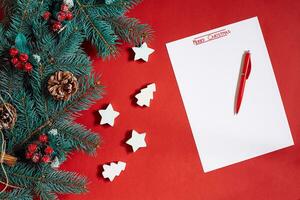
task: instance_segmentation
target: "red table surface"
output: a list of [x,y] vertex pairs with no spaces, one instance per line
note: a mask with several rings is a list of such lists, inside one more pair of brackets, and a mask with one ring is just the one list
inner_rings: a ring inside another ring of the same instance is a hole
[[[104,61],[95,57],[95,52],[89,50],[94,62],[95,71],[102,74],[102,82],[106,87],[106,95],[77,120],[102,136],[103,144],[97,151],[97,157],[92,157],[76,152],[62,165],[62,169],[78,172],[89,178],[88,188],[90,192],[80,195],[61,195],[61,199],[97,200],[95,199],[124,200],[178,200],[231,200],[235,199],[252,200],[295,200],[300,199],[300,125],[300,29],[300,0],[294,0],[213,0],[207,1],[191,0],[187,1],[173,0],[146,0],[128,14],[152,26],[155,31],[153,40],[149,45],[157,51],[152,54],[148,63],[140,62],[134,62],[132,58],[132,51],[126,47],[120,47],[120,54],[117,58]],[[207,173],[203,172],[198,154],[165,45],[169,42],[248,18],[258,16],[269,52],[288,118],[295,143],[294,146]],[[150,108],[141,108],[134,105],[132,96],[145,85],[153,82],[157,84],[157,89]],[[120,160],[127,163],[126,170],[112,182],[106,181],[100,175],[102,164]],[[128,137],[128,132],[133,129],[142,132],[147,132],[146,141],[148,146],[132,154],[124,143]],[[121,115],[115,120],[115,127],[99,126],[100,119],[97,110],[104,107],[110,102]]]

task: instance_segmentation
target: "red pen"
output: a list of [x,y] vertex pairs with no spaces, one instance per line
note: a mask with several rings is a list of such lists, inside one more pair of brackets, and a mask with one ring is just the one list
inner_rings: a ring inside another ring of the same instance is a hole
[[245,87],[246,81],[249,77],[251,70],[251,64],[250,51],[246,51],[244,55],[244,59],[240,75],[239,76],[239,81],[236,95],[235,108],[235,114],[238,114],[241,104]]

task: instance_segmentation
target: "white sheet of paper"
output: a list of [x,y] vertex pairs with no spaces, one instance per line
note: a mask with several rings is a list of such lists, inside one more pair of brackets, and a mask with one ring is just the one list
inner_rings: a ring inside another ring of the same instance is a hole
[[[166,44],[190,124],[204,171],[207,172],[293,145],[293,140],[273,70],[259,23],[257,17],[245,20]],[[252,71],[246,83],[244,95],[239,113],[234,116],[234,108],[235,96],[243,55],[246,50],[251,50]]]

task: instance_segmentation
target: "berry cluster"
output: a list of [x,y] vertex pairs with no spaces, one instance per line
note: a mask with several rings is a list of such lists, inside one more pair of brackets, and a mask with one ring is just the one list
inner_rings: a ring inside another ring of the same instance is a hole
[[26,159],[30,160],[35,163],[40,163],[38,162],[47,163],[51,162],[52,158],[53,151],[52,147],[49,146],[48,137],[46,134],[41,134],[38,139],[38,141],[36,141],[28,145],[26,150],[25,155]]
[[10,61],[16,68],[20,70],[24,70],[28,72],[32,71],[32,64],[29,62],[28,61],[29,57],[28,54],[24,53],[20,53],[18,49],[13,47],[9,51],[10,56],[12,57]]
[[51,19],[51,12],[47,11],[43,14],[44,21],[45,20],[50,21],[52,30],[55,32],[59,31],[62,27],[62,23],[65,21],[69,21],[73,19],[73,15],[71,11],[69,9],[68,5],[64,4],[62,4],[60,10],[54,18],[55,19]]

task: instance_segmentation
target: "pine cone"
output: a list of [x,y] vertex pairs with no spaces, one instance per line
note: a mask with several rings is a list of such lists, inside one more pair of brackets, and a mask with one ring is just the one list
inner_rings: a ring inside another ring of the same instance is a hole
[[49,78],[48,83],[48,90],[51,95],[57,100],[63,100],[65,101],[70,99],[72,95],[73,95],[77,92],[78,88],[78,83],[77,79],[71,72],[67,71],[59,71],[57,72]]
[[17,114],[16,110],[13,105],[12,105],[8,103],[5,103],[0,105],[0,129],[10,129],[14,126],[17,119]]

